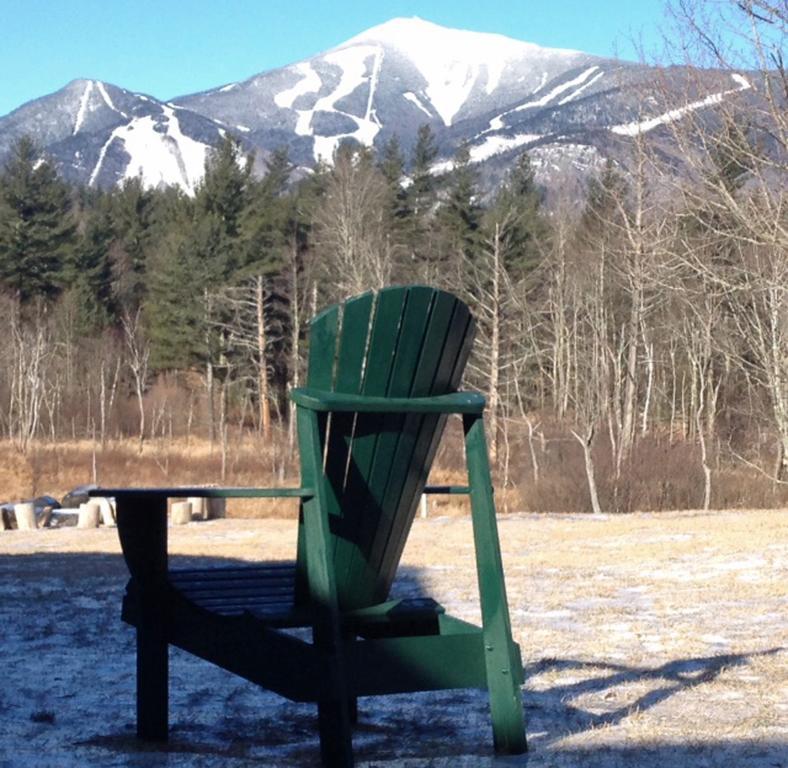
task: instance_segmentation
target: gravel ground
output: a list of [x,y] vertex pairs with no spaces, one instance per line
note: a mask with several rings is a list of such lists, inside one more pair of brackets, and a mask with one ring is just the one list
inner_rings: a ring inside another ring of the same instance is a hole
[[[486,696],[477,690],[362,699],[360,725],[354,737],[357,765],[406,767],[565,766],[788,767],[788,516],[781,510],[643,514],[624,516],[517,515],[500,519],[500,528],[513,626],[526,666],[525,704],[530,751],[527,757],[494,758]],[[4,681],[0,689],[0,766],[165,766],[169,767],[316,766],[318,745],[314,707],[290,703],[177,650],[171,654],[171,740],[166,750],[144,747],[133,738],[133,631],[118,619],[126,572],[114,530],[59,529],[0,533],[0,643]],[[402,595],[426,591],[463,619],[478,620],[470,522],[465,516],[416,520],[395,590]],[[293,521],[228,519],[173,528],[170,532],[171,559],[179,565],[204,555],[235,560],[291,558],[295,536]]]

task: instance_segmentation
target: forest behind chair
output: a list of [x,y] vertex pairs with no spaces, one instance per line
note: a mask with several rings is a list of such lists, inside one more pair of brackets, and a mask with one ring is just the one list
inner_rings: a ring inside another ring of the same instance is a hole
[[[358,697],[442,689],[485,688],[489,691],[494,747],[500,753],[522,753],[526,748],[520,687],[524,679],[519,647],[512,639],[482,417],[484,399],[480,394],[457,391],[473,341],[474,322],[466,305],[447,292],[413,285],[360,295],[325,310],[311,321],[306,387],[291,392],[296,411],[302,486],[282,489],[224,488],[97,489],[93,494],[116,497],[119,535],[131,576],[123,603],[123,619],[137,628],[137,732],[141,738],[165,740],[168,732],[168,647],[169,643],[292,700],[316,703],[323,766],[353,766],[352,735]],[[298,497],[301,503],[297,549],[293,563],[169,570],[167,560],[167,498],[191,496],[226,497]],[[482,620],[481,628],[452,617],[433,598],[389,599],[389,593],[420,498],[425,491],[470,495]],[[425,484],[449,414],[462,417],[469,485],[427,488]],[[295,627],[311,628],[311,640],[283,631]]]

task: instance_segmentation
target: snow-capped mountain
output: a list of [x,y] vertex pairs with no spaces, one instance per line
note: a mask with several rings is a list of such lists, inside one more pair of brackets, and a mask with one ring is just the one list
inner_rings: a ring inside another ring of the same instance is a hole
[[129,177],[140,176],[146,186],[177,185],[191,192],[202,177],[207,153],[221,138],[224,128],[208,118],[168,103],[97,80],[74,80],[58,92],[27,103],[0,120],[0,159],[6,155],[15,141],[24,135],[30,136],[54,158],[63,177],[71,181],[88,185],[109,186]]
[[336,148],[346,140],[377,147],[396,134],[406,151],[413,143],[420,124],[430,123],[440,151],[437,169],[449,167],[455,149],[465,141],[489,186],[494,184],[517,153],[527,148],[543,178],[565,165],[582,172],[599,165],[606,156],[615,155],[635,134],[652,131],[693,111],[705,109],[752,87],[747,75],[708,71],[693,81],[683,68],[659,69],[592,56],[578,51],[552,49],[498,35],[450,29],[416,18],[398,18],[372,28],[323,54],[237,82],[164,102],[94,80],[76,80],[57,93],[29,103],[0,120],[0,162],[17,136],[30,133],[56,159],[65,177],[89,185],[107,185],[140,174],[147,185],[177,184],[190,192],[202,175],[206,152],[228,131],[261,156],[286,145],[294,162],[307,167],[320,160],[330,162]]

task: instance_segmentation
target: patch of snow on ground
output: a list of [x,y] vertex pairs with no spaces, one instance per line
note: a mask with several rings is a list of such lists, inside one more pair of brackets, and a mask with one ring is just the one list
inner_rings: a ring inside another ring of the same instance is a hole
[[611,127],[610,131],[616,134],[626,136],[633,136],[648,132],[661,125],[676,121],[695,110],[720,103],[724,97],[730,94],[750,89],[752,87],[749,81],[739,74],[732,74],[732,79],[737,83],[738,87],[709,95],[703,99],[692,102],[684,106],[666,112],[656,117],[641,121],[636,121]]
[[88,102],[93,89],[94,82],[89,79],[81,97],[78,112],[76,117],[72,135],[76,135],[82,125],[87,109]]
[[297,97],[304,94],[318,91],[321,85],[321,81],[318,75],[312,68],[309,62],[301,62],[294,67],[297,73],[301,75],[301,79],[296,82],[292,87],[275,95],[274,100],[275,104],[281,108],[291,108]]
[[231,83],[219,89],[220,94],[221,93],[226,92],[233,90],[238,87],[239,87],[239,83]]

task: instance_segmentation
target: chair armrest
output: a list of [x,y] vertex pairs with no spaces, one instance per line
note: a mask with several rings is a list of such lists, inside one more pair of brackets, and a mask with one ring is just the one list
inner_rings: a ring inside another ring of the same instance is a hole
[[228,488],[206,487],[182,487],[140,488],[97,488],[89,491],[88,495],[92,497],[113,497],[125,500],[137,499],[203,497],[201,498],[307,498],[314,495],[314,491],[309,488],[254,488],[232,487]]
[[485,405],[485,397],[478,392],[458,392],[437,396],[412,398],[394,397],[377,397],[333,392],[309,388],[297,388],[290,391],[290,398],[297,405],[313,411],[324,412],[385,413],[448,414],[471,414],[478,415],[482,413]]
[[179,497],[230,498],[306,498],[314,496],[314,490],[307,488],[281,488],[275,489],[247,488],[163,487],[159,488],[97,488],[90,491],[89,496],[115,497],[117,505],[117,528],[123,554],[132,577],[143,589],[155,594],[160,591],[167,572],[167,498]]

